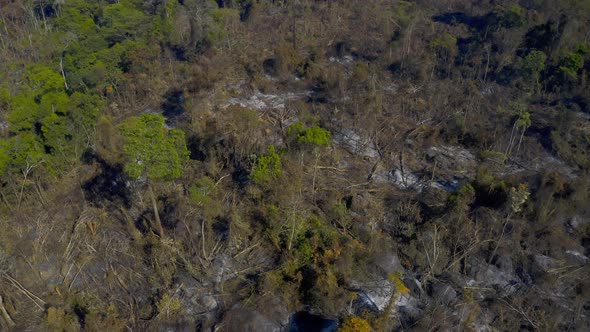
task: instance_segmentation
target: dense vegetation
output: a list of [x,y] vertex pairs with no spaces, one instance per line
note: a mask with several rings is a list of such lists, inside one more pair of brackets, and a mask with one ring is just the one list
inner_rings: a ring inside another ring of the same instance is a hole
[[157,330],[281,331],[295,328],[312,331],[323,326],[343,331],[440,330],[583,330],[590,325],[590,157],[590,0],[515,0],[485,1],[297,0],[0,0],[0,330],[100,331]]

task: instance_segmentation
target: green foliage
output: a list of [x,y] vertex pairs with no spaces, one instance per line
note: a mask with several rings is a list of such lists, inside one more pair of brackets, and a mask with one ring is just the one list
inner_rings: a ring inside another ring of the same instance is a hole
[[165,125],[165,120],[163,116],[152,114],[144,114],[140,116],[131,117],[121,124],[119,128],[124,140],[124,144],[123,151],[126,159],[125,170],[130,177],[135,178],[142,176],[146,176],[150,179],[169,179],[181,177],[183,170],[183,163],[188,160],[189,152],[186,146],[184,131],[174,129],[168,129]]
[[508,9],[501,17],[500,22],[501,26],[508,28],[519,27],[524,24],[523,13],[524,9],[517,4],[512,4]]
[[52,154],[58,154],[61,156],[69,155],[68,151],[71,147],[68,143],[71,139],[71,135],[68,129],[69,129],[66,122],[67,118],[60,116],[55,113],[51,113],[42,120],[41,132],[45,148]]
[[588,146],[590,146],[590,137],[586,136],[578,137],[572,135],[568,135],[559,131],[555,130],[551,132],[551,139],[552,145],[556,152],[561,158],[578,166],[584,169],[590,169],[590,158],[588,158]]
[[416,15],[412,13],[411,10],[414,6],[414,2],[407,1],[401,0],[403,1],[398,1],[397,6],[395,13],[396,18],[399,20],[401,25],[405,26],[409,24],[414,17]]
[[9,149],[8,142],[2,139],[0,141],[0,176],[2,176],[5,172],[7,168],[10,161],[10,157],[8,152],[7,150]]
[[47,310],[46,322],[47,326],[46,327],[48,331],[63,332],[70,332],[79,331],[80,327],[78,323],[75,315],[65,312],[62,308],[54,307],[49,307]]
[[80,93],[81,92],[75,92],[70,96],[67,108],[67,112],[73,123],[74,127],[87,133],[93,131],[99,111],[104,107],[104,102],[96,95]]
[[432,41],[431,47],[436,54],[439,59],[442,63],[446,64],[447,68],[446,70],[447,74],[450,74],[450,71],[454,58],[458,55],[457,38],[449,33],[445,33]]
[[62,76],[56,72],[49,68],[43,65],[38,64],[34,64],[27,67],[25,71],[25,76],[26,76],[28,85],[36,95],[42,95],[51,92],[56,92],[60,91],[64,89],[64,80]]
[[361,318],[356,316],[352,316],[345,319],[342,325],[338,330],[338,332],[368,332],[372,331],[370,324],[364,319]]
[[455,50],[457,42],[457,38],[452,35],[448,33],[443,34],[445,35],[440,36],[433,40],[432,44],[431,44],[434,49],[443,49],[450,53],[452,53],[456,52]]
[[364,62],[357,62],[354,67],[353,76],[354,83],[355,82],[364,82],[368,79],[369,75],[369,68],[368,63]]
[[312,256],[314,251],[311,245],[308,237],[306,235],[308,234],[302,234],[298,237],[295,248],[299,264],[303,265],[311,262]]
[[320,146],[330,146],[330,141],[331,135],[329,131],[322,128],[316,125],[311,127],[304,128],[304,124],[301,122],[297,122],[289,127],[287,130],[287,135],[290,137],[294,137],[298,143],[302,144],[306,144]]
[[461,210],[466,209],[474,201],[475,197],[475,191],[474,187],[470,184],[465,184],[454,194],[449,197],[449,203],[453,204],[457,208]]
[[38,67],[30,67],[28,73],[30,86],[24,88],[23,92],[15,96],[6,97],[9,111],[7,118],[9,129],[13,134],[10,139],[12,146],[12,166],[23,165],[23,155],[38,155],[42,151],[51,156],[46,159],[52,171],[63,169],[81,154],[83,150],[91,144],[96,116],[103,105],[98,96],[84,94],[76,92],[70,97],[64,92],[63,79],[59,76],[46,68]]
[[[63,65],[70,89],[85,92],[95,87],[103,89],[109,86],[116,86],[123,81],[122,73],[129,70],[130,65],[129,54],[147,44],[145,38],[150,27],[150,17],[144,14],[138,1],[123,0],[113,4],[97,3],[88,4],[83,2],[73,1],[66,4],[63,9],[63,13],[56,21],[61,41],[63,45],[62,56]],[[159,21],[162,16],[151,18],[153,22]]]
[[9,128],[14,132],[28,131],[32,130],[35,124],[38,120],[38,106],[33,99],[23,95],[19,95],[12,98],[9,103],[10,112],[7,117]]
[[396,293],[402,295],[407,295],[411,292],[410,291],[405,284],[402,279],[403,276],[401,272],[396,272],[388,275],[388,279],[394,284],[395,290]]
[[171,33],[173,32],[172,19],[177,8],[179,3],[175,1],[168,1],[159,6],[157,10],[157,15],[153,19],[153,21],[149,30],[149,35],[154,38],[161,41],[169,41]]
[[215,45],[219,43],[224,40],[227,36],[227,26],[230,24],[232,20],[238,20],[239,16],[239,11],[229,8],[219,8],[212,11],[211,16],[211,21],[207,28],[207,40],[211,45]]
[[194,185],[189,188],[189,192],[191,199],[195,202],[200,206],[207,205],[210,200],[210,195],[215,188],[215,182],[209,177],[206,176],[199,179]]
[[281,161],[279,154],[275,150],[274,146],[268,146],[268,151],[266,154],[259,157],[254,166],[250,175],[250,179],[255,183],[261,185],[266,183],[281,176],[282,172]]
[[460,188],[458,192],[458,198],[462,200],[471,200],[473,197],[475,193],[475,191],[472,185],[468,184],[466,184]]
[[[82,123],[76,123],[70,115],[70,111],[73,106],[70,102],[70,98],[63,90],[63,79],[50,71],[41,68],[32,68],[29,77],[31,86],[25,89],[25,91],[9,99],[10,112],[7,117],[10,131],[15,135],[13,138],[16,145],[13,150],[17,155],[23,153],[28,156],[32,146],[42,146],[46,153],[52,156],[47,160],[51,169],[56,170],[62,169],[77,156],[75,142],[81,134],[86,136],[86,146],[90,145],[91,134],[93,123],[86,122],[84,127],[81,127]],[[15,156],[14,166],[23,163],[15,160],[22,159]],[[87,111],[79,108],[78,115]],[[29,91],[37,91],[31,95]],[[79,149],[77,153],[81,153],[83,149]],[[42,149],[34,148],[35,152]],[[99,110],[94,110],[95,115]],[[22,142],[28,142],[23,146]]]
[[533,50],[523,59],[523,69],[531,73],[538,73],[542,71],[545,67],[545,62],[547,58],[544,52],[537,50]]
[[503,180],[498,180],[494,175],[488,168],[484,167],[479,167],[477,171],[475,186],[490,193],[494,191],[501,192],[506,192],[508,189],[506,182]]
[[74,135],[75,130],[70,131],[68,127],[68,120],[66,116],[70,97],[65,92],[64,80],[62,76],[49,68],[40,64],[28,65],[24,72],[27,85],[22,87],[20,93],[15,96],[9,98],[8,102],[10,111],[7,117],[10,131],[15,134],[10,140],[11,147],[10,152],[11,166],[19,168],[27,164],[35,163],[42,158],[43,150],[52,155],[59,155],[59,158],[44,158],[51,159],[50,166],[64,165],[71,156],[73,151],[69,142]]
[[99,25],[101,26],[101,31],[104,35],[106,40],[110,41],[112,43],[120,42],[130,37],[133,38],[141,34],[146,27],[147,18],[144,13],[137,9],[131,1],[122,0],[122,1],[106,6],[103,10],[102,16],[99,21]]
[[86,315],[85,320],[85,331],[121,331],[125,329],[125,321],[120,315],[116,306],[111,303],[106,310],[100,310],[92,311]]
[[493,161],[499,164],[503,164],[505,163],[507,158],[505,153],[500,151],[492,150],[484,150],[480,152],[480,158],[485,159]]
[[522,127],[526,128],[530,127],[531,123],[531,117],[529,112],[528,112],[525,111],[520,114],[518,119],[515,124],[517,128],[522,128]]
[[182,303],[178,297],[170,295],[166,293],[162,297],[157,303],[158,312],[166,318],[169,319],[178,315],[182,307]]
[[583,68],[584,64],[585,56],[590,53],[590,50],[586,44],[579,44],[574,52],[570,52],[565,55],[561,60],[560,69],[569,74],[573,77],[577,77],[579,70]]
[[29,164],[37,164],[43,160],[44,155],[43,148],[32,132],[25,132],[10,138],[5,144],[6,148],[5,150],[10,159],[9,165],[17,168],[22,168]]
[[525,183],[518,185],[518,187],[514,187],[510,188],[508,199],[510,206],[510,210],[514,213],[518,213],[522,211],[522,207],[527,201],[530,195],[530,193]]
[[9,90],[6,88],[0,87],[0,109],[3,108],[7,108],[10,100],[11,98]]
[[536,85],[537,89],[539,85],[540,74],[545,68],[545,64],[547,57],[545,53],[541,51],[537,50],[532,50],[523,60],[523,68],[525,75]]
[[[294,268],[298,268],[307,264],[316,264],[323,260],[329,260],[333,259],[335,254],[338,250],[338,241],[335,233],[320,219],[314,215],[307,217],[298,214],[291,217],[296,219],[295,239],[293,245],[293,255],[296,259]],[[288,244],[290,240],[290,234],[283,239],[283,247],[288,249]]]
[[98,32],[98,28],[90,16],[85,16],[81,11],[85,9],[73,7],[71,1],[68,1],[62,9],[61,15],[57,18],[56,23],[57,27],[62,31],[66,31],[70,33],[75,34],[78,39],[84,39],[93,34]]
[[590,47],[588,44],[584,43],[581,43],[576,46],[576,53],[580,54],[584,56],[589,55],[590,53]]

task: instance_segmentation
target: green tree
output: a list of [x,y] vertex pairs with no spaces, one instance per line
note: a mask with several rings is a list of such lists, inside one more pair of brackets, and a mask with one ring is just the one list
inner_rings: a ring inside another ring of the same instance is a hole
[[10,111],[7,116],[7,121],[11,131],[16,132],[29,131],[33,129],[34,124],[38,119],[38,106],[33,99],[23,95],[19,95],[10,99],[9,104],[9,109]]
[[49,68],[45,66],[37,64],[27,66],[25,73],[27,80],[28,86],[34,90],[38,95],[42,95],[51,92],[57,92],[63,90],[65,86],[65,81],[61,75]]
[[0,163],[4,162],[4,171],[11,169],[17,169],[23,176],[23,180],[19,191],[18,198],[17,208],[19,208],[22,200],[25,186],[31,181],[28,181],[30,175],[34,169],[44,162],[43,148],[33,133],[29,131],[24,131],[10,138],[5,142],[3,142],[4,158],[0,157],[3,161],[0,160]]
[[529,112],[524,112],[517,121],[516,124],[517,127],[521,128],[521,133],[518,144],[517,148],[516,155],[518,155],[524,134],[526,130],[530,127],[532,123],[531,121],[531,117]]
[[254,166],[252,171],[250,175],[251,180],[255,182],[256,184],[261,185],[279,177],[282,173],[281,162],[279,154],[275,150],[274,146],[268,146],[268,153],[259,157]]
[[150,26],[146,25],[148,19],[141,10],[136,9],[132,1],[127,1],[123,0],[123,1],[108,5],[103,10],[102,16],[99,20],[99,24],[106,40],[113,44],[117,43],[129,38],[134,39],[140,36]]
[[5,172],[10,161],[10,158],[7,150],[9,149],[8,144],[5,140],[1,139],[0,142],[0,176],[2,176]]
[[194,185],[189,188],[189,192],[190,196],[196,204],[200,206],[204,206],[209,205],[211,199],[210,195],[215,188],[216,184],[211,178],[205,176],[196,181],[195,185]]
[[330,139],[331,135],[329,131],[322,128],[316,125],[311,127],[305,128],[302,122],[297,122],[289,127],[287,130],[287,135],[297,139],[297,143],[301,144],[305,144],[321,146],[330,146]]
[[527,76],[532,80],[534,85],[537,90],[540,85],[540,74],[545,68],[545,63],[547,58],[546,54],[541,51],[536,50],[532,50],[523,60],[523,68]]
[[129,118],[118,127],[124,139],[123,151],[126,159],[125,170],[130,177],[136,179],[140,177],[147,178],[148,189],[153,207],[157,230],[160,236],[164,236],[156,201],[151,182],[158,180],[168,180],[180,177],[183,172],[183,163],[188,160],[189,152],[186,146],[185,135],[183,131],[175,129],[168,129],[165,125],[164,116],[152,114],[142,114],[144,115]]
[[511,187],[508,195],[507,208],[507,213],[506,218],[503,225],[501,233],[498,239],[490,257],[490,262],[495,256],[498,248],[505,234],[506,228],[510,220],[513,215],[521,213],[524,205],[528,200],[530,196],[530,191],[525,183],[521,183],[516,187]]
[[579,44],[576,48],[575,52],[570,52],[565,55],[561,60],[561,64],[560,69],[572,76],[573,78],[577,78],[579,70],[584,67],[585,57],[590,51],[587,45],[583,44]]
[[346,318],[341,326],[338,330],[338,332],[368,332],[372,330],[370,324],[364,319],[356,316],[353,316]]
[[95,95],[76,92],[70,96],[68,107],[68,116],[70,120],[70,132],[74,134],[74,142],[77,146],[76,148],[81,151],[85,150],[89,146],[93,143],[94,136],[97,117],[103,106],[103,101],[96,95]]
[[509,140],[508,145],[505,152],[505,158],[509,159],[518,134],[518,130],[521,129],[520,137],[518,145],[517,152],[518,153],[525,131],[530,127],[531,123],[531,119],[530,115],[526,110],[526,105],[521,102],[513,102],[510,107],[514,108],[517,113],[518,117],[514,122],[512,128]]
[[431,47],[436,53],[438,57],[442,63],[446,64],[447,68],[446,69],[447,75],[450,75],[452,66],[455,58],[458,54],[457,39],[456,37],[447,33],[437,38],[431,43]]

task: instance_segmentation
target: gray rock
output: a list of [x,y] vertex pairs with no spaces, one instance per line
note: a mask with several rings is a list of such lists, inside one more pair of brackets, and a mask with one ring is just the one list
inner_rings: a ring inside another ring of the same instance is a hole
[[47,256],[47,260],[37,265],[38,269],[39,277],[44,281],[48,288],[52,288],[56,285],[60,284],[62,280],[61,280],[59,268],[59,259],[55,255]]
[[349,65],[353,63],[354,62],[354,58],[353,57],[349,55],[346,55],[342,57],[331,57],[328,59],[330,62],[337,63],[343,65]]
[[398,92],[399,88],[399,86],[397,84],[393,83],[386,85],[382,87],[384,91],[391,93],[395,93]]
[[385,279],[376,280],[365,282],[358,286],[359,290],[359,295],[362,301],[366,302],[369,306],[379,311],[382,311],[386,308],[394,293],[395,287],[389,280]]
[[375,263],[383,272],[385,277],[387,277],[387,274],[397,272],[404,272],[404,268],[403,268],[399,259],[396,255],[386,251],[382,251],[376,256]]
[[415,319],[421,316],[422,311],[419,307],[419,302],[416,298],[409,295],[405,295],[403,296],[399,296],[396,300],[394,304],[397,312],[403,316],[409,316],[410,319]]
[[210,311],[216,310],[218,308],[218,304],[217,300],[214,296],[208,295],[203,295],[198,301],[198,302],[205,310]]
[[567,257],[571,260],[575,262],[580,264],[584,264],[588,263],[590,259],[586,256],[581,253],[581,252],[574,250],[567,250],[566,253]]
[[500,268],[494,265],[488,265],[486,264],[478,271],[475,277],[478,285],[486,287],[500,289],[508,294],[515,292],[518,284],[519,284],[517,277],[514,275],[513,270],[506,267],[502,267]]
[[257,90],[253,95],[245,98],[241,98],[235,97],[229,98],[228,103],[223,107],[226,108],[232,105],[238,105],[242,107],[262,111],[260,110],[270,109],[281,110],[285,109],[287,103],[292,101],[304,99],[312,94],[310,91],[298,92],[288,92],[276,94],[265,94]]
[[451,172],[454,174],[464,174],[465,176],[469,176],[473,175],[477,166],[477,161],[475,156],[469,151],[458,146],[432,146],[427,151],[427,157],[436,163],[437,169],[446,172]]
[[409,289],[411,294],[423,294],[424,292],[424,288],[423,290],[422,284],[419,280],[415,278],[410,276],[406,276],[403,280],[405,286]]
[[461,184],[460,180],[456,178],[454,178],[447,181],[448,180],[438,180],[431,183],[431,186],[436,189],[438,189],[444,191],[448,193],[452,193],[458,190]]
[[401,169],[397,168],[392,172],[392,182],[397,186],[402,189],[412,189],[417,190],[419,193],[423,187],[425,183],[421,180],[419,176],[410,172],[406,169],[402,174]]
[[358,194],[353,197],[352,202],[352,209],[356,212],[361,213],[365,213],[371,206],[371,199],[368,194],[364,193],[362,194]]
[[215,329],[216,331],[239,332],[280,332],[284,329],[282,325],[271,317],[267,317],[259,312],[249,308],[242,307],[238,305],[226,313],[221,323],[217,325]]
[[220,255],[214,259],[212,265],[215,271],[217,271],[215,279],[215,283],[220,283],[228,280],[231,275],[231,271],[233,271],[233,263],[230,257],[226,255]]
[[395,287],[391,281],[385,278],[372,281],[364,282],[361,284],[353,285],[354,288],[358,288],[359,299],[365,306],[377,311],[384,311],[392,300],[394,309],[398,311],[402,311],[408,314],[416,315],[420,312],[418,299],[409,294],[403,295],[395,293]]
[[534,258],[535,267],[539,268],[541,271],[546,272],[559,266],[559,262],[555,259],[545,255],[535,255]]
[[446,305],[452,304],[457,300],[458,295],[454,288],[447,284],[439,282],[437,282],[431,285],[432,289],[432,297],[437,301]]
[[582,231],[584,227],[588,226],[588,220],[583,218],[579,216],[573,216],[571,219],[566,222],[566,228],[568,232],[568,233],[572,233],[576,231]]
[[341,147],[351,153],[359,156],[374,159],[379,157],[379,153],[369,138],[363,137],[353,130],[349,128],[350,129],[344,129],[334,135],[334,142]]

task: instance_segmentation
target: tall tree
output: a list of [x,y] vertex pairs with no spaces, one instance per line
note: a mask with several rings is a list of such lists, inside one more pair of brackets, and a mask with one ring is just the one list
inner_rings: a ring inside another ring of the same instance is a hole
[[531,120],[530,113],[526,112],[524,112],[520,117],[520,118],[517,122],[517,127],[521,127],[521,133],[518,144],[516,153],[517,157],[518,155],[522,141],[524,134],[526,131],[531,125]]
[[174,129],[170,129],[165,126],[164,116],[152,114],[142,114],[144,115],[129,118],[119,126],[124,140],[123,151],[126,159],[125,172],[134,179],[145,177],[147,181],[148,189],[153,208],[157,231],[161,237],[165,236],[159,215],[156,200],[152,186],[152,181],[167,180],[180,177],[183,171],[183,162],[188,161],[189,152],[186,146],[184,131]]
[[536,50],[532,50],[523,60],[523,68],[525,72],[525,75],[529,77],[533,84],[535,89],[538,93],[540,90],[540,81],[541,73],[545,68],[547,58],[546,54],[541,51]]

